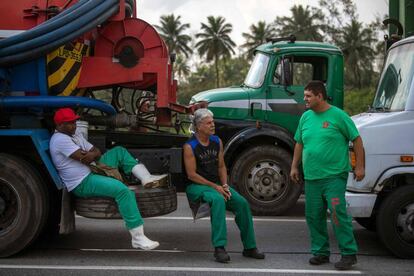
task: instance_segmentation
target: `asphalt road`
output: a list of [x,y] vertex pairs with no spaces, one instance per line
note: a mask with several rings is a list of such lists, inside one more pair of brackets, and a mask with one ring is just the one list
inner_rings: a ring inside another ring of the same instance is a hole
[[238,230],[230,213],[228,217],[228,244],[227,249],[231,257],[231,264],[221,264],[214,261],[212,247],[210,243],[210,225],[209,220],[204,219],[193,222],[185,195],[179,194],[178,211],[163,217],[145,219],[145,231],[149,238],[160,241],[160,247],[153,251],[131,250],[129,234],[124,227],[122,220],[95,220],[77,217],[76,222],[77,229],[75,233],[59,237],[56,241],[38,243],[16,256],[0,260],[0,275],[123,275],[292,275],[328,275],[332,274],[343,275],[414,275],[414,261],[398,259],[390,255],[380,243],[375,233],[369,232],[354,222],[355,234],[360,248],[358,263],[352,271],[341,272],[334,270],[333,263],[340,258],[339,252],[330,230],[332,252],[330,264],[316,267],[307,264],[310,257],[307,227],[303,216],[304,204],[302,199],[285,217],[255,217],[254,221],[258,248],[266,253],[266,260],[253,260],[241,256],[242,247]]

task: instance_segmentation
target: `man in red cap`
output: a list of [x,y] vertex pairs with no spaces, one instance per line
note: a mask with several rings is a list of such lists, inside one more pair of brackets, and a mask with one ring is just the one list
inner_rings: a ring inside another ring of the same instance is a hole
[[150,174],[143,164],[139,163],[124,147],[115,147],[102,155],[99,149],[90,144],[82,135],[76,134],[76,120],[80,118],[71,108],[62,108],[57,110],[54,116],[54,121],[56,125],[56,130],[50,141],[50,151],[53,162],[62,180],[69,192],[73,193],[79,197],[87,197],[102,196],[114,198],[118,205],[119,211],[125,222],[126,226],[130,231],[132,238],[132,247],[146,250],[150,250],[159,246],[158,242],[150,240],[144,235],[143,226],[143,220],[138,209],[134,193],[125,185],[120,181],[114,178],[92,173],[89,164],[97,161],[113,168],[120,168],[127,174],[131,173],[136,177],[141,180],[144,186],[151,186],[154,181],[159,181],[167,175],[155,176]]

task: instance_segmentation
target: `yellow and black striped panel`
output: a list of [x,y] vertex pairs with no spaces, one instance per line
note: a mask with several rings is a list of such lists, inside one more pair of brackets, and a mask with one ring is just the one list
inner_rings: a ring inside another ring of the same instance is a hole
[[82,57],[89,55],[89,46],[78,42],[74,43],[69,43],[48,54],[47,57],[48,85],[50,95],[67,96],[83,96],[85,90],[76,89],[80,74],[82,62]]

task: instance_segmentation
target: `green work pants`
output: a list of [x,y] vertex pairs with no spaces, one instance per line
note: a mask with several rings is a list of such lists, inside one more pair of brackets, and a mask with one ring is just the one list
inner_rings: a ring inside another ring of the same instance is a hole
[[[144,224],[140,213],[138,209],[134,192],[129,190],[125,184],[113,178],[92,173],[90,173],[72,192],[79,197],[88,197],[101,196],[114,198],[117,203],[119,211],[128,229],[132,229]],[[118,168],[123,170],[126,174],[130,174],[133,167],[138,164],[138,163],[124,147],[115,147],[102,155],[99,161],[109,166]]]
[[225,201],[223,196],[213,188],[205,185],[196,184],[192,184],[187,187],[186,192],[189,199],[190,200],[195,202],[199,200],[206,202],[210,205],[210,218],[212,230],[211,233],[211,239],[214,247],[227,246],[226,210],[232,211],[235,215],[235,220],[237,225],[240,230],[240,234],[244,249],[249,249],[256,248],[256,244],[253,224],[252,217],[249,205],[246,199],[240,195],[237,191],[230,187],[231,197],[229,200]]
[[357,245],[353,233],[352,222],[352,218],[347,215],[345,198],[346,182],[345,178],[338,177],[336,178],[317,180],[305,180],[305,214],[308,227],[310,232],[311,242],[311,254],[316,255],[330,256],[329,240],[326,220],[327,216],[327,207],[331,215],[331,221],[336,238],[338,242],[341,255],[353,255],[357,253]]

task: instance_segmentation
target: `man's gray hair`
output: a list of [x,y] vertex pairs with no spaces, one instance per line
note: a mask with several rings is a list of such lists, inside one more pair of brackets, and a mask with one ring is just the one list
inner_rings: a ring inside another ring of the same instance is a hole
[[196,126],[203,120],[208,117],[213,117],[214,115],[211,111],[206,108],[200,108],[202,109],[197,109],[192,117],[192,130],[195,131],[196,131]]

